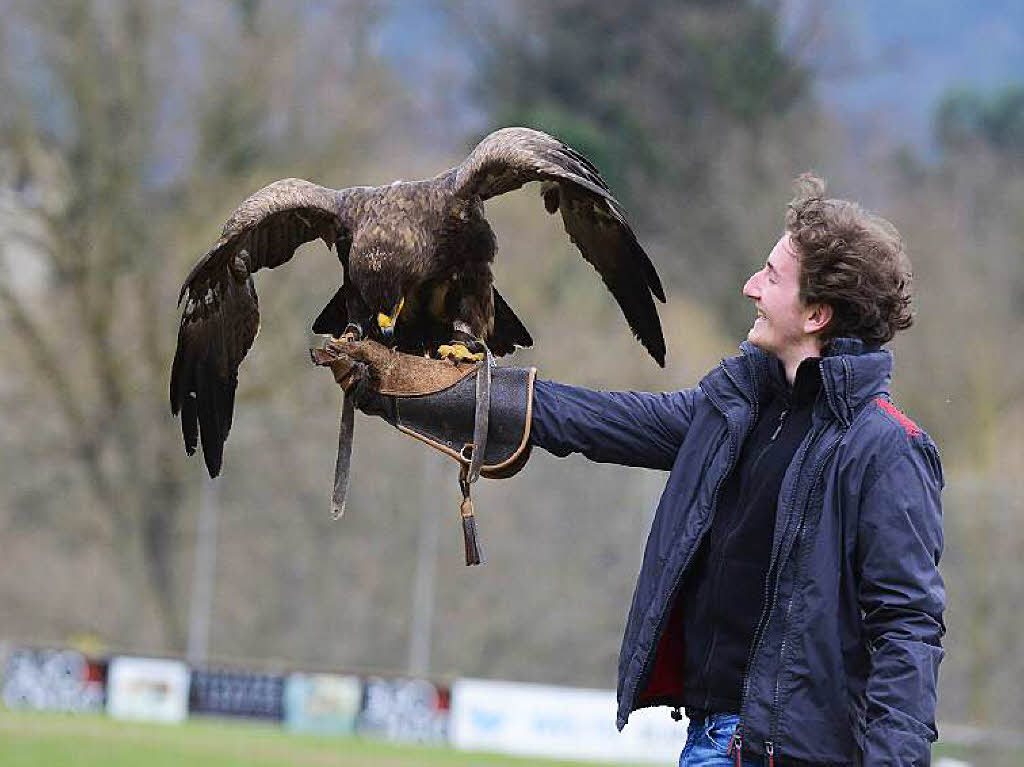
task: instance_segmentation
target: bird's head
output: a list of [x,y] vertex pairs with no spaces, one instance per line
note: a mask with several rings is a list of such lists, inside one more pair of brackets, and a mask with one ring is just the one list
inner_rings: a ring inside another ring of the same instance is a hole
[[370,332],[389,345],[393,339],[400,314],[405,305],[405,292],[403,278],[392,269],[396,260],[379,251],[373,251],[351,261],[350,266],[350,274],[358,288],[367,309],[370,328]]
[[376,315],[376,324],[381,334],[386,341],[390,341],[393,336],[397,322],[405,303],[404,296],[399,296],[397,302],[393,303],[389,302],[385,302],[383,306],[390,306],[390,310],[378,311]]

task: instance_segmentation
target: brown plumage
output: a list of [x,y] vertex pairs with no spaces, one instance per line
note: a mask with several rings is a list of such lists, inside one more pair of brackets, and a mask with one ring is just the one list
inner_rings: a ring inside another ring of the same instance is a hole
[[594,166],[579,153],[547,134],[525,128],[504,128],[484,138],[462,164],[428,180],[332,190],[300,179],[285,179],[266,186],[244,201],[228,220],[216,245],[191,269],[178,299],[185,303],[171,375],[170,398],[172,413],[181,415],[185,448],[191,456],[201,438],[205,462],[212,477],[220,472],[224,442],[230,429],[238,367],[253,343],[260,321],[252,273],[286,263],[301,244],[318,239],[336,250],[343,269],[343,285],[314,322],[313,332],[340,335],[351,323],[370,336],[410,353],[433,353],[441,343],[484,341],[496,356],[533,343],[529,333],[492,284],[491,264],[496,250],[495,236],[484,216],[483,201],[538,180],[547,212],[560,212],[567,233],[613,294],[634,334],[659,364],[664,365],[665,344],[653,297],[666,300],[657,272],[628,224],[623,211]]

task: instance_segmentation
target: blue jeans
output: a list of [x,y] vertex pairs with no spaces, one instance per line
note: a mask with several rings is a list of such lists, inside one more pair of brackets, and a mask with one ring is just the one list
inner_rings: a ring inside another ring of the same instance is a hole
[[[735,767],[735,754],[728,756],[727,750],[739,720],[738,714],[714,713],[706,716],[690,719],[687,734],[687,741],[680,755],[679,767]],[[743,757],[742,764],[746,767],[763,767],[764,763],[762,759],[754,757]]]

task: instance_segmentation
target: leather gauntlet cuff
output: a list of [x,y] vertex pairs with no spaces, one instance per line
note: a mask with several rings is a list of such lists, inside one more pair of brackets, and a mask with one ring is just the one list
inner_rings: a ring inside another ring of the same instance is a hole
[[[437,449],[460,464],[459,485],[463,496],[459,509],[463,530],[467,566],[484,563],[470,486],[480,477],[505,478],[514,475],[526,464],[530,451],[530,431],[535,370],[489,366],[490,353],[481,364],[460,363],[424,358],[391,350],[371,340],[337,339],[310,351],[315,364],[331,367],[337,383],[344,391],[332,512],[336,518],[343,514],[352,441],[353,408],[385,418],[401,431]],[[482,445],[483,454],[474,455],[474,443]]]
[[[472,456],[477,370],[444,389],[428,394],[409,396],[394,396],[394,424],[399,430],[428,444],[467,467]],[[520,471],[528,459],[531,449],[529,438],[532,412],[533,385],[536,372],[534,368],[493,367],[491,374],[490,408],[485,451],[480,475],[492,479],[510,477]]]
[[[476,409],[477,378],[483,363],[454,363],[405,354],[388,349],[373,341],[347,341],[330,340],[323,347],[311,350],[315,364],[331,367],[337,381],[364,413],[382,417],[404,433],[426,443],[468,468],[471,460]],[[529,441],[535,368],[495,367],[491,368],[490,401],[485,452],[481,474],[488,478],[506,478],[514,475],[526,464],[531,448]]]

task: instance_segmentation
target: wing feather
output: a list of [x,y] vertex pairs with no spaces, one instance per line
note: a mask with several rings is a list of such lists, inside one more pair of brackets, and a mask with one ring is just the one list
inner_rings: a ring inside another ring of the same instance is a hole
[[[664,366],[666,349],[659,317],[653,298],[648,276],[641,267],[650,262],[630,229],[595,209],[590,200],[583,195],[563,189],[559,201],[564,227],[571,240],[594,267],[620,306],[631,330],[659,365]],[[659,283],[656,295],[664,302]]]
[[185,450],[190,456],[201,443],[209,475],[216,476],[221,470],[224,444],[231,426],[238,369],[258,333],[260,321],[257,296],[252,274],[263,268],[274,268],[290,260],[298,246],[318,238],[331,246],[342,232],[350,230],[359,205],[359,189],[332,190],[298,179],[285,179],[266,186],[241,203],[226,223],[221,238],[194,266],[181,288],[178,304],[184,304],[170,379],[170,402],[172,414],[181,415]]
[[594,165],[579,152],[546,133],[526,128],[506,128],[494,132],[482,140],[462,164],[451,171],[455,194],[465,197],[475,195],[484,200],[519,188],[532,181],[540,181],[545,206],[550,213],[561,212],[565,229],[585,260],[593,265],[618,303],[632,331],[660,365],[664,365],[665,345],[654,297],[664,302],[665,294],[656,269],[637,239],[626,218],[625,213]]
[[579,153],[548,134],[527,128],[503,128],[485,137],[455,171],[455,194],[467,195],[474,194],[486,199],[515,190],[532,181],[563,180],[577,184],[598,196],[614,200],[610,191],[595,167]]

